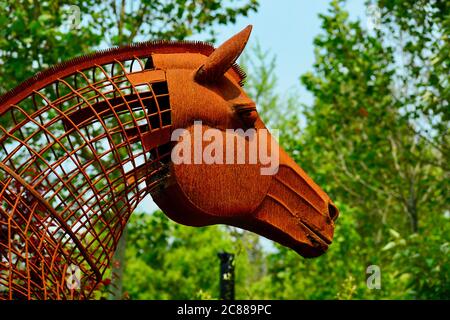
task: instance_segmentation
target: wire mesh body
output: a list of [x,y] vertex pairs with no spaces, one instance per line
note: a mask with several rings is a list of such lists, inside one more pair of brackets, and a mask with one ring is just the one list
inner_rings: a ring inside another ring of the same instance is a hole
[[[228,163],[228,149],[226,166],[219,163],[197,163],[195,159],[198,139],[186,139],[187,150],[182,149],[183,157],[194,154],[194,163],[177,163],[169,161],[173,146],[186,145],[170,138],[179,130],[196,135],[195,122],[201,119],[200,133],[213,128],[218,140],[223,139],[230,128],[233,133],[232,145],[240,139],[242,155],[251,141],[238,132],[251,128],[253,133],[268,133],[256,110],[255,104],[242,89],[245,73],[234,63],[246,45],[251,29],[249,25],[216,49],[203,42],[148,42],[110,49],[68,61],[42,72],[0,97],[0,299],[65,299],[90,298],[111,263],[112,256],[129,217],[140,201],[149,193],[157,205],[174,221],[191,226],[226,224],[255,232],[292,249],[306,257],[317,257],[327,250],[332,241],[338,211],[326,193],[270,138],[261,146],[277,155],[273,175],[262,174],[264,163],[260,160],[255,163]],[[225,151],[223,144],[213,153]]]
[[[168,134],[171,123],[171,113],[167,84],[162,73],[159,78],[151,82],[134,85],[128,75],[145,70],[146,59],[136,58],[116,61],[79,70],[64,78],[59,78],[9,108],[0,118],[0,299],[66,299],[89,298],[111,261],[111,258],[129,216],[138,204],[166,175],[170,149],[167,144],[149,143],[143,145],[143,141],[163,141],[156,138]],[[81,279],[76,278],[76,271],[81,275]]]

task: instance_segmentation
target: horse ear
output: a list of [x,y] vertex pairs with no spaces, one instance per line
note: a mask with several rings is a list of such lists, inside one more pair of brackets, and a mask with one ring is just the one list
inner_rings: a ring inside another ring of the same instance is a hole
[[206,61],[197,71],[195,75],[195,81],[202,83],[212,83],[218,79],[233,65],[244,49],[250,35],[252,28],[249,24],[247,27],[226,41],[211,54]]

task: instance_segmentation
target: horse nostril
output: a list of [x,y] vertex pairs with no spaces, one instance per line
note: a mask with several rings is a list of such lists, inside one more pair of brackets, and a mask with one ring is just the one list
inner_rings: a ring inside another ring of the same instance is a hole
[[338,218],[339,214],[338,209],[331,203],[329,203],[328,206],[328,213],[331,219],[334,221]]

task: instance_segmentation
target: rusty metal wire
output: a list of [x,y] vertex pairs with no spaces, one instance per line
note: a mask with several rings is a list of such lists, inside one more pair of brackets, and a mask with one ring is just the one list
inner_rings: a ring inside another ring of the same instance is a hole
[[[145,59],[135,57],[130,60],[119,61],[78,70],[66,78],[58,79],[9,108],[0,116],[0,299],[70,299],[89,298],[111,262],[112,256],[128,218],[137,205],[166,174],[170,148],[166,145],[143,146],[144,136],[171,126],[171,112],[166,81],[161,81],[134,86],[127,78],[127,74],[145,69]],[[72,265],[81,270],[82,277],[79,291],[67,285],[67,277]]]

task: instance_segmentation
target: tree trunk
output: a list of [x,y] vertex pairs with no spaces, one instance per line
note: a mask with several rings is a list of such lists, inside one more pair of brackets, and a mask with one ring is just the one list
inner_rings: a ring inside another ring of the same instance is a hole
[[410,196],[407,202],[407,209],[412,233],[417,233],[418,231],[418,216],[416,200],[415,201],[414,193],[410,193]]

